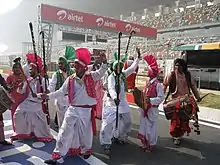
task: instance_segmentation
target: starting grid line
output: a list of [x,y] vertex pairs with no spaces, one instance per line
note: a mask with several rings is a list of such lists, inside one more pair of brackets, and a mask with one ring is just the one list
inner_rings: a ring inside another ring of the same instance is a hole
[[[31,150],[35,150],[35,148],[32,148],[31,145],[26,144],[19,141],[20,142],[17,142],[15,141],[14,147],[4,150],[0,150],[0,161],[0,165],[24,165],[26,164],[21,164],[16,162],[12,162],[2,163],[1,160],[8,157],[12,157],[15,155],[21,154],[25,154],[25,152],[27,152]],[[10,141],[10,136],[12,136],[14,132],[13,133],[12,126],[12,121],[10,120],[4,120],[4,125],[6,129],[4,132],[5,134],[6,140]],[[84,159],[81,160],[85,162],[85,165],[108,165],[92,155],[89,159],[88,159],[84,160]],[[27,159],[26,160],[33,165],[46,165],[44,162],[44,160],[46,160],[36,156],[29,156],[28,154],[26,155],[30,157]],[[50,129],[51,131],[51,133],[54,137],[56,139],[58,133],[52,129]],[[50,159],[51,157],[51,153],[48,153],[43,151],[45,155],[42,157],[47,157],[47,159]],[[41,142],[34,142],[33,141],[32,146],[34,146],[34,144],[39,145],[43,143]],[[65,161],[64,161],[63,165],[69,165],[69,163],[65,163]],[[22,156],[18,158],[22,160]],[[71,164],[75,162],[73,160]],[[13,161],[16,161],[17,157],[16,159]],[[54,145],[53,147],[55,147]],[[36,148],[38,148],[37,146]],[[76,163],[77,165],[77,162]],[[83,164],[84,165],[84,162]]]
[[[51,150],[53,150],[55,146],[52,143],[50,146],[50,152],[39,149],[42,147],[35,147],[34,145],[38,144],[38,145],[42,144],[38,142],[32,142],[30,146],[30,144],[26,144],[19,141],[20,142],[15,142],[15,146],[12,148],[0,150],[0,165],[26,165],[26,163],[22,163],[22,164],[16,162],[12,162],[20,159],[24,159],[33,165],[46,165],[44,162],[45,159],[51,158]],[[87,164],[94,165],[108,165],[94,156],[91,156],[90,158],[86,160],[79,158],[81,161],[86,163],[78,163],[80,164],[79,165],[89,165]],[[8,117],[7,120],[4,120],[5,131],[4,132],[7,140],[13,133],[12,126],[12,122]],[[215,128],[220,129],[220,126],[213,124],[208,123],[201,121],[198,122],[202,125],[203,125]],[[27,153],[32,150],[36,152],[43,152],[38,156],[31,156],[36,154],[31,153]],[[52,128],[50,133],[54,136],[55,140],[57,137],[57,132],[55,132]],[[9,162],[3,163],[1,161],[6,158],[7,160],[7,157],[12,157]],[[162,111],[161,107],[159,107],[160,111],[159,112],[160,115],[165,116],[164,112]],[[67,162],[64,161],[64,164],[68,165],[74,163],[75,158],[71,163]],[[134,105],[130,105],[131,108],[138,109],[138,107]],[[19,158],[15,155],[20,155],[18,154],[22,154],[26,156],[20,156]],[[75,160],[77,165],[77,161],[79,160]]]

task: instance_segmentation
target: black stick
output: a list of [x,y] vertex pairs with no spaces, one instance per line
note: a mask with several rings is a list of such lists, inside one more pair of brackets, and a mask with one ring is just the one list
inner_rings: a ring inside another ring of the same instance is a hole
[[45,85],[45,89],[47,89],[47,82],[49,82],[47,74],[47,70],[46,59],[45,44],[45,36],[44,38],[45,34],[44,36],[44,31],[41,31],[40,34],[42,37],[42,41],[43,55],[43,59],[44,71]]
[[35,55],[35,59],[37,67],[37,69],[39,80],[41,92],[43,93],[42,79],[41,78],[40,71],[38,63],[38,59],[36,50],[36,46],[34,37],[33,26],[31,21],[29,24],[29,26],[31,35],[33,47],[34,55]]
[[[42,41],[43,53],[43,57],[44,73],[44,78],[45,82],[44,80],[45,86],[45,92],[47,89],[47,82],[49,82],[47,72],[46,57],[45,48],[45,44],[44,31],[41,31],[40,34],[42,37]],[[49,109],[48,102],[47,100],[43,100],[43,104],[44,112],[46,115],[47,119],[47,123],[50,124],[50,120]]]
[[132,30],[129,36],[129,39],[128,40],[126,49],[125,54],[127,54],[129,48],[130,42],[132,35],[136,33],[134,30]]
[[[120,56],[121,42],[121,38],[122,34],[123,33],[119,32],[118,37],[118,60],[117,58],[118,62],[117,70],[116,79],[116,86],[117,100],[119,100],[120,88],[120,72],[118,72],[120,67]],[[119,115],[118,117],[119,113],[119,105],[116,105],[116,130],[118,130],[118,119]]]

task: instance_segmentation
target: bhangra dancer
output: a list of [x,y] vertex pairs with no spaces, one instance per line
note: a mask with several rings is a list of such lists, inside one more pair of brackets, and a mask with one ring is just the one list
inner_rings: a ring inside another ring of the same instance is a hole
[[[52,76],[52,78],[48,87],[48,92],[52,92],[56,91],[60,89],[67,78],[68,77],[73,74],[73,71],[70,66],[70,62],[76,58],[75,49],[72,47],[67,45],[64,57],[60,56],[58,60],[58,64],[59,70],[56,71]],[[59,128],[61,127],[64,117],[66,111],[69,105],[68,101],[68,97],[67,94],[64,96],[60,97],[54,101],[57,108],[57,111],[54,123],[57,124],[58,124]],[[57,122],[56,120],[57,118]]]
[[[104,92],[103,101],[103,109],[105,106],[105,104],[107,100],[108,90],[107,92],[108,86],[108,76],[111,75],[112,71],[113,73],[113,65],[117,58],[117,52],[115,52],[114,55],[114,59],[110,60],[108,64],[108,69],[104,76],[103,76],[102,80],[102,84]],[[124,63],[125,62],[127,58],[127,54],[123,56],[122,57],[121,61]]]
[[164,98],[163,86],[161,84],[158,80],[157,77],[159,73],[159,71],[156,59],[153,55],[146,55],[145,54],[144,59],[148,64],[147,71],[147,75],[145,75],[149,78],[147,79],[145,87],[143,91],[144,96],[143,96],[146,101],[147,105],[147,109],[144,109],[140,108],[140,124],[138,138],[140,139],[143,146],[141,147],[143,148],[145,152],[152,152],[155,147],[157,143],[157,131],[158,117],[159,113],[158,106],[163,102]]
[[[37,71],[37,66],[38,66],[40,71],[42,71],[43,65],[42,66],[42,61],[38,60],[38,65],[34,63],[30,63],[29,67],[30,69],[30,74],[31,78],[26,82],[27,81],[24,82],[22,87],[18,89],[18,92],[22,94],[26,94],[26,98],[19,104],[16,110],[14,115],[15,131],[15,135],[11,136],[11,140],[24,139],[36,138],[38,141],[49,142],[53,140],[53,137],[50,132],[50,128],[47,122],[46,116],[42,108],[42,101],[37,98],[37,94],[41,92],[40,90],[40,86],[39,79]],[[44,81],[47,81],[42,77],[41,76],[44,90],[45,90],[45,85]]]
[[[0,144],[3,145],[11,145],[13,144],[5,140],[4,130],[3,115],[4,114],[0,113]],[[1,74],[0,75],[0,84],[5,90],[9,90],[9,88],[6,83],[5,79],[3,78]]]
[[[165,79],[163,83],[164,93],[169,85],[169,91],[167,96],[165,100],[167,99],[169,94],[171,94],[172,98],[172,99],[176,99],[182,97],[184,98],[183,100],[179,99],[179,101],[177,105],[175,105],[175,107],[176,111],[174,111],[171,118],[170,127],[170,134],[173,138],[175,146],[176,145],[180,145],[182,135],[183,136],[186,132],[188,136],[191,131],[191,130],[189,126],[189,122],[190,118],[184,116],[186,116],[186,115],[183,108],[181,106],[182,103],[186,101],[187,97],[191,94],[191,90],[199,102],[201,100],[200,95],[194,82],[189,71],[188,70],[186,62],[182,59],[176,59],[174,62],[174,71],[171,72]],[[197,105],[195,105],[195,102],[194,102],[187,103],[188,107],[189,109],[190,107],[190,112],[196,111],[198,110],[193,108]],[[187,95],[186,100],[185,98]]]
[[63,161],[63,157],[67,155],[67,153],[70,155],[77,155],[82,154],[84,159],[88,159],[92,152],[91,147],[92,149],[93,134],[96,135],[96,128],[94,112],[96,107],[96,99],[95,82],[101,79],[105,73],[107,69],[107,60],[105,56],[101,56],[102,65],[99,70],[87,72],[87,67],[91,60],[91,55],[88,49],[84,48],[80,48],[76,50],[75,70],[75,74],[66,79],[66,80],[61,88],[55,92],[41,95],[42,99],[55,99],[59,97],[63,96],[68,93],[69,106],[65,114],[63,123],[59,131],[55,149],[52,154],[52,160],[46,160],[45,163],[50,164],[55,164],[60,161]]
[[[103,110],[102,119],[102,123],[100,133],[100,142],[104,150],[107,154],[111,151],[110,150],[112,143],[112,139],[116,140],[119,143],[124,143],[127,137],[127,133],[131,130],[130,129],[132,123],[131,119],[130,108],[128,103],[126,99],[126,93],[127,89],[126,82],[126,77],[127,77],[133,73],[136,69],[138,65],[140,56],[138,54],[138,57],[130,67],[125,70],[123,70],[124,63],[121,60],[119,64],[120,68],[117,68],[118,64],[118,60],[114,62],[112,68],[112,73],[108,76],[107,85],[107,98],[106,96],[105,106]],[[115,133],[115,129],[114,129],[116,121],[116,106],[119,106],[119,137],[115,137],[114,135]],[[120,92],[119,96],[120,100],[117,99],[116,86],[116,74],[120,74]]]
[[22,75],[22,70],[21,72],[22,67],[20,62],[21,58],[16,58],[12,67],[12,74],[9,75],[6,80],[7,85],[10,87],[10,95],[15,101],[15,103],[10,107],[12,122],[12,126],[14,131],[15,131],[14,120],[14,116],[15,110],[16,110],[18,106],[24,98],[25,96],[25,94],[23,94],[23,95],[17,92],[17,90],[20,86],[24,80],[24,75]]
[[[137,68],[131,75],[126,78],[127,86],[127,88],[132,90],[132,88],[133,90],[135,86],[135,82],[138,71],[139,68],[137,66]],[[124,69],[125,70],[130,66],[131,66],[134,61],[134,57],[133,56],[129,56],[128,60],[125,62]]]

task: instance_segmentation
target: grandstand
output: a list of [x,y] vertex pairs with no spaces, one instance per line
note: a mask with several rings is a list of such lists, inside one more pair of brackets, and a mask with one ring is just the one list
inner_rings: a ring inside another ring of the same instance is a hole
[[[131,12],[131,15],[127,17],[121,15],[120,19],[130,22],[134,22],[145,26],[157,28],[158,30],[158,35],[157,40],[150,40],[134,39],[132,43],[132,48],[131,52],[135,52],[134,51],[137,44],[143,51],[143,53],[147,53],[155,55],[163,65],[161,69],[165,77],[168,71],[173,67],[168,66],[169,69],[163,67],[169,63],[169,65],[172,65],[171,59],[183,56],[181,51],[173,51],[172,49],[176,46],[184,44],[213,43],[212,42],[220,41],[220,4],[211,0],[209,1],[196,0],[188,3],[181,3],[181,1],[176,1],[176,3],[172,5],[159,5],[155,10],[149,9],[145,9],[140,12]],[[206,82],[206,87],[210,88],[210,84],[214,82],[218,84],[215,88],[220,89],[219,79],[220,81],[219,69],[215,68],[213,73],[213,69],[205,68],[200,68],[200,74],[198,77],[198,69],[190,68],[193,76],[197,77],[197,80]],[[210,69],[212,72],[208,73]]]
[[145,26],[157,28],[158,30],[158,38],[156,41],[148,40],[148,41],[140,39],[136,39],[133,44],[136,44],[130,52],[134,53],[134,47],[138,44],[144,52],[153,54],[161,59],[166,58],[171,58],[180,56],[180,52],[173,52],[172,49],[175,46],[181,44],[197,43],[214,42],[219,41],[220,37],[219,29],[220,23],[220,4],[216,2],[195,0],[191,2],[182,4],[181,1],[176,1],[176,5],[159,5],[157,9],[153,10],[144,9],[142,12],[131,12],[131,15],[127,17],[122,15],[121,14],[120,19],[126,21],[130,22],[134,22]]

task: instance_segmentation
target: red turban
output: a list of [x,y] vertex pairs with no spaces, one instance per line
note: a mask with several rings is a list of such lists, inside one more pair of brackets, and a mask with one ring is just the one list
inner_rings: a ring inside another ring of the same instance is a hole
[[148,55],[148,54],[144,56],[144,60],[148,63],[148,73],[150,78],[152,78],[156,77],[159,73],[158,65],[157,62],[156,58],[152,55]]
[[83,66],[83,67],[87,67],[87,64],[88,66],[91,62],[91,54],[87,48],[80,48],[76,50],[76,57],[75,62],[76,62]]
[[[31,62],[29,63],[33,63],[36,64],[35,55],[30,53],[31,54],[28,54],[26,55],[27,59]],[[40,56],[37,55],[37,60],[39,68],[43,68],[42,60]]]

